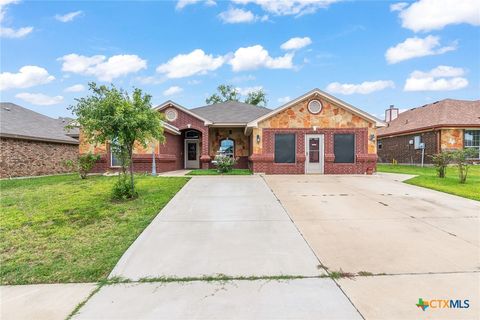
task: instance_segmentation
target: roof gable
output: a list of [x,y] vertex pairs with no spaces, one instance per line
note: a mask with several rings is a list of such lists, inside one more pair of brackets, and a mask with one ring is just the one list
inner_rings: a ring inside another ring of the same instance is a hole
[[247,124],[247,127],[257,127],[259,122],[261,122],[283,111],[312,96],[318,95],[323,98],[331,101],[343,108],[364,119],[378,127],[385,126],[384,122],[369,114],[343,101],[324,92],[319,89],[313,89],[305,94],[285,104],[258,118],[253,120]]
[[212,121],[201,116],[182,106],[174,102],[174,101],[169,100],[154,108],[155,110],[160,111],[167,108],[168,107],[172,106],[204,122],[205,125],[208,125],[212,123]]

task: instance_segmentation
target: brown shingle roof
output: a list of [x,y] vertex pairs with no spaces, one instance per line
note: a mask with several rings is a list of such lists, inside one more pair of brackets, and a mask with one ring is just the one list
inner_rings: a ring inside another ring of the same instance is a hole
[[408,132],[414,132],[429,128],[446,126],[453,127],[457,126],[461,127],[476,126],[480,126],[480,100],[471,101],[463,100],[445,99],[400,113],[396,119],[392,121],[385,127],[378,129],[378,136],[393,135]]

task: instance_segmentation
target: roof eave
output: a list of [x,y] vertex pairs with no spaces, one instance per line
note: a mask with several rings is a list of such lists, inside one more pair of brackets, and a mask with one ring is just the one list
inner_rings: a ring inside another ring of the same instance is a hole
[[43,142],[50,142],[55,143],[66,144],[79,145],[79,141],[77,141],[72,138],[72,140],[68,140],[54,139],[50,138],[36,137],[23,135],[4,133],[0,133],[0,137],[5,138],[9,138],[25,140],[29,140]]
[[177,135],[181,135],[181,134],[180,130],[176,127],[166,122],[162,121],[162,125],[165,131],[166,131],[173,134]]
[[244,127],[248,124],[246,122],[242,123],[237,123],[231,122],[233,123],[227,122],[215,122],[211,124],[210,123],[209,127]]
[[438,125],[434,125],[428,126],[409,129],[407,130],[397,131],[381,134],[377,134],[377,138],[385,138],[409,134],[434,130],[445,129],[455,128],[462,129],[476,128],[480,128],[480,124],[442,124]]

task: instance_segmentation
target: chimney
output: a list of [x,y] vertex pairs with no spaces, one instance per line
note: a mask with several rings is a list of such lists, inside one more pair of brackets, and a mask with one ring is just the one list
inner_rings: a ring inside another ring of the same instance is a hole
[[399,109],[394,107],[394,105],[390,105],[390,107],[386,110],[385,111],[385,120],[386,122],[390,122],[394,120],[398,117]]

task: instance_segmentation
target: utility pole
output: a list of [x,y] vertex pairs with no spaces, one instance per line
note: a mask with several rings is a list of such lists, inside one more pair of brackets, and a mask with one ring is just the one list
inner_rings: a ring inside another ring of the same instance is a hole
[[151,175],[154,176],[156,176],[157,175],[156,170],[155,153],[155,143],[152,143],[152,171]]

